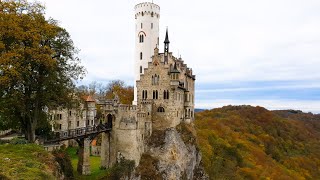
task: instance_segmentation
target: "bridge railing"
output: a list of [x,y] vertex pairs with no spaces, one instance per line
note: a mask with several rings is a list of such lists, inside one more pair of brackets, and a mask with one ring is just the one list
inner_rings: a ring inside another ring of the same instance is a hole
[[112,124],[105,123],[107,124],[100,124],[97,126],[92,126],[79,128],[67,130],[56,132],[54,134],[53,138],[50,140],[48,141],[58,140],[56,141],[60,140],[62,141],[62,140],[75,138],[92,134],[97,133],[103,132],[109,130],[111,130],[112,126]]

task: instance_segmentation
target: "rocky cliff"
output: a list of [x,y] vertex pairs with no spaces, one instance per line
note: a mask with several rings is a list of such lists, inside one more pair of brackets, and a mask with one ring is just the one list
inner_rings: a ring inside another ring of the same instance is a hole
[[151,137],[147,140],[146,151],[142,156],[139,166],[136,169],[136,175],[135,179],[154,179],[158,180],[163,179],[170,179],[174,180],[181,179],[208,179],[208,176],[204,172],[202,165],[201,159],[201,155],[197,146],[195,135],[195,131],[192,125],[182,123],[175,128],[170,128],[162,131],[158,130],[153,132]]

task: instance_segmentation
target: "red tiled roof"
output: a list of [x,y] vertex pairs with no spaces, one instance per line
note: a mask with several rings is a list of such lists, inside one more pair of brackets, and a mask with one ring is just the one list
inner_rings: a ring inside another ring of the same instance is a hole
[[89,102],[95,102],[95,101],[91,95],[87,95],[89,96],[83,96],[84,101]]

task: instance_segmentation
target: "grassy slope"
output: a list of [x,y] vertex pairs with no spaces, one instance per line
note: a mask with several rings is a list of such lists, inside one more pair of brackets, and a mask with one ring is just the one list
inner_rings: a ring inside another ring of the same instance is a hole
[[208,111],[204,111],[196,114],[196,119],[195,123],[197,131],[197,137],[203,156],[203,162],[207,172],[209,173],[211,179],[231,179],[293,179],[320,179],[320,144],[319,125],[320,121],[315,122],[311,125],[303,121],[281,117],[272,112],[260,107],[240,106],[235,107],[230,106]]
[[71,162],[73,167],[75,180],[76,179],[83,180],[89,179],[88,180],[94,179],[98,179],[103,177],[107,175],[108,174],[108,170],[100,170],[101,162],[101,161],[100,157],[91,156],[90,159],[91,171],[91,175],[89,176],[85,176],[78,174],[77,169],[78,157],[76,154],[76,148],[67,148],[67,151],[71,158]]
[[53,171],[57,170],[54,158],[51,154],[47,152],[41,147],[33,144],[21,145],[14,145],[8,144],[6,145],[0,145],[0,179],[5,177],[9,179],[57,179],[53,175]]

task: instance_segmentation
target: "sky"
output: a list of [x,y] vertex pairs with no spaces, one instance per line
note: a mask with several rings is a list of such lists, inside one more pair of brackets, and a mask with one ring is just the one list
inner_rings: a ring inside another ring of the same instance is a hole
[[[175,56],[181,56],[196,75],[196,108],[214,108],[226,105],[240,105],[244,104],[265,107],[269,109],[299,109],[307,112],[320,113],[320,0],[199,0],[195,1],[187,0],[164,1],[154,0],[161,8],[160,27],[160,41],[163,42],[166,28],[169,27],[170,49]],[[80,49],[79,56],[87,70],[86,78],[78,84],[88,84],[93,81],[107,84],[110,80],[121,79],[129,85],[133,85],[134,77],[134,38],[135,32],[134,5],[145,1],[137,0],[123,0],[119,1],[101,0],[39,0],[46,5],[46,16],[59,21],[61,26],[65,28],[71,35],[76,47]],[[160,51],[164,51],[161,44]]]

